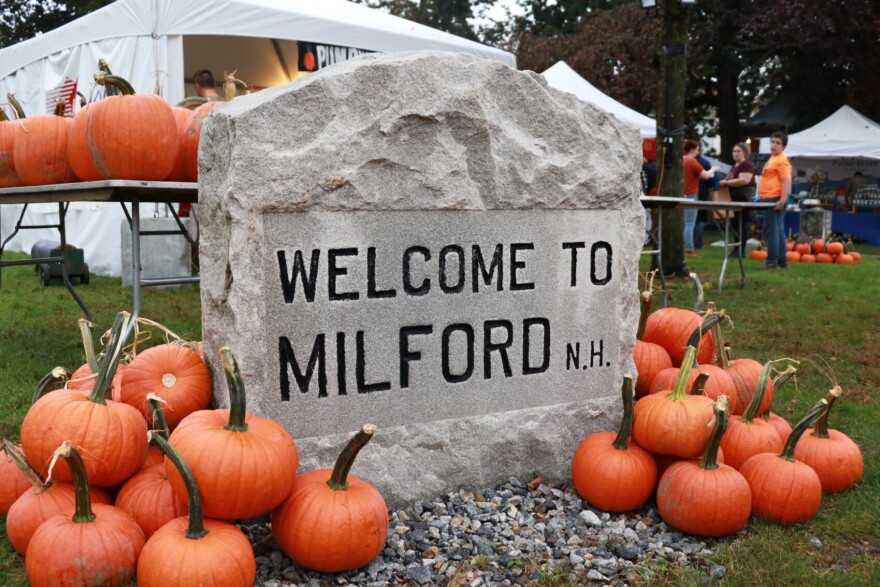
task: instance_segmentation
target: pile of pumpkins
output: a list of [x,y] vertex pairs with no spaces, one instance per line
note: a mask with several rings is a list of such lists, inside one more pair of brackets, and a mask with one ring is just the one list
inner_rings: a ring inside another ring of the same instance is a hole
[[[854,249],[851,242],[845,244],[839,240],[812,239],[808,242],[800,242],[795,239],[789,238],[786,242],[786,258],[789,263],[804,263],[841,264],[850,265],[861,261],[861,254]],[[750,258],[762,262],[767,259],[767,251],[760,248],[750,251]]]
[[[57,101],[54,114],[39,114],[27,116],[13,95],[8,94],[7,99],[15,118],[11,120],[0,107],[0,188],[96,181],[110,179],[156,181],[197,181],[197,156],[202,124],[205,118],[223,102],[191,97],[174,108],[157,95],[136,93],[127,80],[112,74],[102,60],[94,80],[109,89],[107,97],[87,104],[72,117],[65,116],[65,101]],[[242,83],[230,74],[226,76],[226,98],[231,99],[236,94],[236,84]]]
[[[694,535],[716,537],[737,533],[753,514],[782,525],[808,522],[818,510],[822,495],[846,491],[861,479],[864,465],[859,447],[842,432],[828,428],[829,411],[842,390],[837,385],[793,426],[769,411],[775,389],[795,373],[795,366],[779,367],[788,360],[761,364],[749,358],[731,360],[719,327],[725,316],[710,306],[706,313],[678,308],[663,308],[649,315],[652,294],[645,292],[642,298],[642,314],[633,358],[639,375],[636,382],[626,375],[623,384],[623,418],[619,431],[591,434],[578,446],[572,461],[572,477],[577,491],[593,507],[612,512],[625,512],[638,508],[655,494],[658,513],[669,526]],[[702,290],[697,277],[691,274],[699,293],[696,311],[701,309]]]
[[[370,484],[348,473],[355,458],[372,437],[376,426],[366,424],[343,449],[334,467],[297,474],[299,455],[294,439],[278,422],[247,413],[244,385],[235,358],[227,347],[219,351],[229,390],[229,409],[207,409],[212,396],[210,376],[197,345],[171,340],[134,353],[125,343],[130,331],[130,316],[124,311],[117,316],[102,354],[95,356],[90,328],[81,320],[87,362],[67,378],[64,368],[56,368],[39,383],[34,400],[22,423],[20,447],[5,440],[0,459],[0,515],[6,516],[6,530],[12,546],[23,555],[31,585],[127,585],[135,582],[142,587],[206,585],[252,586],[257,571],[252,543],[232,521],[271,513],[273,538],[290,557],[305,568],[334,573],[367,565],[381,550],[387,538],[388,510],[380,493]],[[134,355],[124,366],[119,358]]]

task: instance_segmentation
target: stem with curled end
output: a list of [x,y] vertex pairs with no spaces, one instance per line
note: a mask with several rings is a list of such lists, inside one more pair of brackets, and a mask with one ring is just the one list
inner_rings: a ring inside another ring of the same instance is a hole
[[622,450],[627,450],[628,446],[628,442],[632,431],[634,408],[634,399],[633,380],[631,375],[627,374],[624,378],[622,389],[623,405],[623,418],[617,435],[612,445],[615,449]]
[[326,484],[334,490],[348,490],[347,477],[356,457],[360,451],[372,438],[377,428],[374,424],[366,424],[348,443],[341,453],[336,462],[330,478]]
[[840,386],[836,386],[831,389],[825,399],[827,403],[827,405],[824,410],[817,419],[814,425],[812,435],[825,439],[831,438],[828,429],[828,418],[831,408],[836,400],[842,393],[842,389]]
[[721,439],[727,427],[728,419],[729,401],[727,395],[721,395],[715,403],[714,408],[715,423],[707,444],[702,461],[700,465],[703,469],[712,470],[718,468],[717,457]]
[[42,397],[51,391],[53,386],[67,381],[69,376],[68,373],[64,367],[58,366],[42,378],[38,384],[32,397],[32,404],[37,402]]

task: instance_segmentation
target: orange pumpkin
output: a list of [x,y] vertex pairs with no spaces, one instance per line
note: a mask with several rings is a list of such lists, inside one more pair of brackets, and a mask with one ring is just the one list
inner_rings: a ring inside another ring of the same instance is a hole
[[795,247],[795,251],[799,253],[802,256],[806,254],[810,254],[811,248],[808,243],[798,243]]
[[[280,504],[290,492],[299,459],[295,442],[288,432],[275,420],[255,416],[246,412],[246,400],[244,386],[238,366],[231,351],[224,347],[220,353],[230,393],[230,409],[197,411],[184,418],[170,436],[169,442],[192,469],[202,495],[204,515],[213,518],[231,520],[254,517],[268,512]],[[166,471],[179,499],[186,497],[185,483],[178,470],[166,458]]]
[[[692,273],[691,277],[697,293],[697,300],[694,311],[677,308],[662,308],[649,315],[646,323],[642,340],[662,346],[669,354],[675,367],[681,366],[685,349],[692,334],[700,326],[702,319],[698,311],[702,309],[703,303],[703,292],[702,285],[698,277]],[[708,333],[700,339],[697,354],[698,363],[705,364],[711,363],[714,353],[714,339],[712,333]]]
[[[0,107],[0,188],[13,187],[24,185],[24,183],[15,170],[14,159],[14,145],[16,121],[9,120],[4,110]],[[14,100],[10,93],[10,99]]]
[[256,574],[256,565],[252,545],[242,531],[232,524],[217,520],[204,519],[199,489],[192,472],[184,460],[165,439],[151,431],[150,442],[158,447],[178,470],[186,486],[188,501],[188,516],[176,518],[166,523],[151,536],[144,547],[137,565],[137,584],[141,587],[165,587],[171,585],[185,586],[189,585],[235,587],[249,587],[253,585]]
[[85,106],[74,116],[69,135],[66,152],[69,165],[79,180],[84,181],[94,181],[103,180],[104,176],[99,172],[93,160],[87,137],[87,130],[88,120],[96,104],[92,103]]
[[838,241],[834,241],[827,243],[825,248],[827,253],[833,256],[838,255],[844,252],[844,244]]
[[151,94],[136,94],[128,82],[117,76],[108,75],[98,78],[99,83],[113,85],[122,94],[108,97],[94,104],[86,123],[86,136],[95,166],[105,179],[164,180],[173,168],[178,147],[175,120],[170,106],[159,96]]
[[816,263],[824,264],[833,263],[833,258],[830,254],[824,253],[818,253],[815,255],[816,259],[815,258]]
[[657,496],[658,511],[664,522],[676,529],[695,535],[717,537],[733,534],[742,529],[748,521],[751,511],[751,491],[745,479],[732,467],[717,463],[716,456],[721,438],[724,434],[727,422],[727,408],[726,396],[721,396],[714,409],[715,424],[702,461],[682,461],[674,464],[663,474],[658,485]]
[[[21,429],[22,446],[31,465],[38,470],[45,470],[59,445],[69,439],[85,456],[86,464],[93,483],[105,487],[116,485],[127,479],[142,467],[146,452],[146,423],[139,411],[126,404],[105,399],[125,342],[122,336],[129,322],[129,315],[122,311],[116,318],[94,387],[90,395],[84,396],[82,392],[70,389],[57,390],[39,399],[26,414]],[[73,479],[65,461],[58,461],[52,476],[64,480]]]
[[168,522],[180,516],[186,515],[187,509],[185,504],[181,504],[174,494],[173,488],[167,478],[164,463],[160,463],[149,467],[143,468],[126,482],[118,492],[115,502],[116,507],[128,512],[141,528],[147,538]]
[[802,263],[815,263],[816,261],[816,256],[812,254],[802,254],[800,261]]
[[858,445],[842,432],[828,428],[827,422],[831,407],[842,391],[838,385],[826,397],[827,405],[817,420],[814,428],[808,429],[795,448],[794,455],[796,459],[805,463],[815,470],[819,477],[824,493],[831,494],[846,491],[861,479],[864,468],[863,458]]
[[133,582],[136,576],[136,563],[145,542],[143,531],[127,513],[112,506],[101,504],[92,504],[85,466],[78,452],[68,441],[58,449],[58,454],[63,456],[73,474],[76,502],[74,514],[62,513],[47,519],[34,533],[27,547],[25,560],[28,577],[33,587],[44,587],[62,585],[125,585]]
[[187,122],[194,114],[192,110],[183,107],[175,106],[172,110],[177,131],[178,141],[178,148],[173,168],[164,181],[184,182],[189,181],[186,171],[185,149],[181,141],[183,130]]
[[[0,516],[6,516],[13,503],[31,487],[31,483],[25,474],[14,461],[12,456],[15,451],[20,452],[20,447],[16,447],[9,441],[4,438],[0,456]],[[25,458],[21,454],[19,458]]]
[[633,359],[638,375],[635,385],[635,399],[641,398],[648,393],[652,381],[656,374],[665,369],[672,367],[672,361],[668,353],[662,346],[642,340],[647,320],[653,300],[653,295],[650,290],[641,293],[640,318],[635,345],[633,349]]
[[810,242],[811,249],[814,255],[825,252],[825,241],[822,239],[815,239]]
[[783,442],[775,428],[770,424],[757,417],[758,408],[762,403],[766,384],[773,366],[773,362],[767,362],[762,369],[754,394],[748,406],[741,417],[735,416],[731,417],[729,427],[721,442],[728,464],[738,470],[746,460],[757,453],[768,452],[777,453],[783,448]]
[[334,573],[366,566],[384,547],[387,537],[388,516],[386,504],[380,493],[370,484],[350,474],[349,471],[357,454],[371,439],[376,427],[368,424],[352,438],[340,455],[333,470],[325,469],[315,470],[296,477],[290,496],[272,513],[272,533],[282,550],[296,562],[304,567],[326,573]]
[[195,350],[179,344],[167,343],[152,347],[140,353],[128,364],[123,373],[120,400],[140,410],[149,423],[151,419],[151,412],[147,402],[147,393],[154,392],[164,403],[163,410],[170,430],[174,430],[181,420],[191,413],[208,407],[212,397],[210,374],[206,365]]
[[634,414],[633,437],[638,444],[654,453],[678,456],[684,458],[693,458],[704,452],[711,430],[707,427],[713,416],[713,400],[701,395],[697,396],[686,394],[686,388],[696,351],[694,347],[689,346],[686,351],[683,364],[672,390],[646,396],[635,404]]
[[[688,460],[693,461],[698,461],[702,459],[702,456],[690,459],[683,459],[678,457],[667,455],[654,454],[654,459],[657,466],[658,478],[662,477],[666,470],[674,464],[680,462]],[[716,461],[719,465],[724,463],[724,458],[723,451],[719,445],[716,457]]]
[[834,258],[834,263],[841,264],[845,264],[850,265],[854,263],[854,258],[849,254],[843,253],[839,253]]
[[754,455],[745,462],[739,470],[749,484],[752,495],[752,513],[774,522],[782,524],[796,524],[808,521],[814,516],[820,506],[822,495],[821,482],[816,472],[809,466],[795,459],[793,455],[796,445],[808,426],[821,414],[828,402],[823,399],[813,407],[795,427],[786,442],[780,454],[762,453]]
[[604,511],[623,512],[638,508],[648,500],[653,492],[657,481],[657,467],[651,454],[633,442],[630,437],[633,420],[633,405],[634,397],[632,377],[626,374],[623,386],[623,417],[618,433],[602,432],[591,434],[580,443],[572,459],[572,479],[580,496],[590,504]]
[[768,410],[768,411],[761,415],[761,419],[775,428],[781,439],[784,444],[792,431],[792,427],[783,417]]
[[758,261],[764,261],[767,259],[768,255],[767,251],[760,248],[758,248],[751,251],[749,255],[750,259]]
[[847,253],[853,258],[854,262],[858,262],[861,261],[861,253],[860,253],[856,251],[852,250]]
[[788,251],[786,254],[786,260],[793,263],[800,262],[801,258],[801,254],[795,251]]
[[203,122],[211,113],[215,109],[224,103],[212,101],[204,104],[195,109],[192,114],[185,122],[180,132],[179,141],[182,152],[184,172],[187,180],[193,182],[198,180],[198,147],[201,135],[201,130]]
[[70,167],[66,156],[68,136],[73,120],[64,116],[64,103],[62,99],[56,106],[55,114],[35,115],[16,122],[13,150],[13,158],[17,174],[25,185],[41,185],[73,182],[78,180]]

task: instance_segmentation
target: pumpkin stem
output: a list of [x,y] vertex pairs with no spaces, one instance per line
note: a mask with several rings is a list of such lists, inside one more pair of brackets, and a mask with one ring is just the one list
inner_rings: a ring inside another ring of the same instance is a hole
[[65,458],[70,469],[75,492],[75,512],[72,519],[73,523],[88,523],[93,521],[96,517],[91,508],[90,488],[85,465],[79,453],[68,439],[56,450],[53,456]]
[[724,370],[729,369],[728,352],[729,347],[726,347],[719,321],[712,329],[715,345],[715,355],[718,366]]
[[199,106],[208,102],[208,99],[200,96],[189,96],[179,102],[174,106],[184,108],[189,110],[193,110]]
[[103,86],[110,86],[118,90],[121,95],[131,95],[135,94],[135,90],[128,81],[121,77],[116,75],[110,75],[102,71],[102,72],[94,75],[95,82]]
[[682,363],[674,383],[672,392],[667,398],[674,401],[683,400],[686,396],[686,389],[692,367],[695,361],[696,351],[696,347],[688,345]]
[[69,375],[64,367],[58,366],[42,378],[38,384],[32,397],[32,404],[51,391],[54,385],[67,381]]
[[360,451],[371,439],[376,430],[376,426],[372,424],[366,424],[348,443],[338,457],[330,478],[327,482],[328,486],[334,490],[348,490],[347,477],[356,457]]
[[79,318],[78,322],[85,353],[86,360],[92,372],[93,373],[97,373],[99,366],[96,358],[91,330],[91,325],[87,319]]
[[797,370],[793,365],[789,365],[786,369],[777,375],[773,380],[775,390],[777,390],[781,387],[796,375]]
[[123,311],[118,313],[114,321],[106,350],[101,360],[93,390],[88,397],[89,401],[104,404],[119,362],[120,357],[126,341],[130,316],[128,312]]
[[[99,71],[108,76],[113,75],[108,63],[105,59],[101,58],[98,61],[98,67]],[[109,86],[105,86],[105,97],[120,95],[120,91],[115,87],[111,85],[107,85]]]
[[56,98],[55,103],[53,114],[57,116],[64,117],[66,109],[66,102],[61,98]]
[[630,437],[633,423],[634,401],[633,380],[631,375],[625,374],[623,380],[622,390],[623,404],[623,418],[617,435],[612,445],[615,448],[619,450],[627,450],[628,446],[628,441]]
[[794,426],[792,431],[785,443],[782,451],[779,456],[789,461],[794,462],[793,453],[797,443],[806,430],[821,414],[826,409],[828,402],[824,397],[813,406],[801,420]]
[[169,428],[161,404],[164,400],[154,393],[150,391],[146,397],[150,411],[152,423],[151,424],[151,430],[163,438],[167,440],[169,436]]
[[161,434],[154,431],[148,431],[148,442],[154,446],[158,447],[163,454],[168,457],[178,470],[184,482],[187,492],[189,509],[188,514],[189,524],[184,534],[187,539],[198,540],[209,533],[204,526],[204,520],[201,495],[193,473],[191,469],[182,457]]
[[0,122],[6,122],[10,120],[5,111],[3,108],[0,108]]
[[229,347],[224,347],[220,349],[220,355],[227,381],[230,401],[230,411],[229,422],[224,428],[231,431],[243,432],[248,430],[248,426],[245,419],[246,415],[246,398],[244,384],[238,365],[233,353]]
[[827,403],[827,405],[824,410],[817,419],[814,425],[812,435],[820,438],[827,439],[831,437],[828,431],[828,417],[833,404],[842,393],[842,389],[840,386],[836,386],[831,389],[825,399]]
[[694,307],[694,312],[700,313],[703,311],[704,303],[704,292],[702,284],[699,279],[696,273],[691,272],[689,275],[694,284],[696,292],[696,299]]
[[640,315],[636,338],[638,340],[642,340],[644,333],[647,321],[653,301],[653,295],[651,291],[645,291],[641,293]]
[[773,361],[768,361],[763,367],[757,382],[755,392],[749,404],[741,417],[741,421],[745,423],[751,424],[756,416],[763,400],[765,393],[767,381],[773,368]]
[[705,386],[707,381],[710,376],[709,372],[700,372],[693,384],[691,390],[690,395],[696,396],[703,395]]
[[13,93],[7,93],[7,100],[9,104],[12,108],[16,118],[20,120],[26,118],[24,111],[19,101],[15,97]]
[[727,428],[729,412],[729,400],[727,395],[721,395],[715,403],[713,408],[715,421],[713,429],[708,441],[701,464],[700,465],[703,469],[712,470],[718,468],[717,459],[717,455],[722,437]]
[[[714,328],[725,316],[723,309],[721,312],[715,312],[714,308],[710,308],[698,327],[693,331],[686,344],[695,348],[698,348],[703,335]],[[695,354],[693,366],[697,366]]]
[[30,465],[22,451],[7,439],[3,439],[2,445],[2,449],[6,454],[8,459],[14,463],[22,472],[38,494],[42,492],[47,486],[45,482],[37,471]]

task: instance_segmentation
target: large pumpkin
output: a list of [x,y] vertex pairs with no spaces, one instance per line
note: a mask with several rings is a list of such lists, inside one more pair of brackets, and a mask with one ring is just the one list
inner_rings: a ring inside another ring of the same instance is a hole
[[[0,107],[0,188],[13,187],[24,185],[24,183],[15,170],[14,159],[14,149],[15,127],[17,122],[9,119],[4,110]],[[10,100],[14,99],[9,94]]]
[[272,513],[272,531],[276,541],[290,558],[306,568],[328,573],[334,573],[366,566],[384,547],[387,537],[388,515],[386,505],[380,493],[369,483],[348,473],[357,454],[370,441],[376,426],[366,425],[351,440],[340,455],[333,470],[325,469],[311,471],[296,478],[289,497]]
[[580,443],[572,460],[572,478],[579,495],[590,504],[604,511],[623,512],[638,508],[649,499],[654,490],[657,479],[657,466],[651,454],[630,439],[633,420],[633,384],[631,376],[625,375],[623,387],[623,417],[618,433],[602,432],[591,434]]
[[[58,446],[65,441],[71,441],[83,454],[93,484],[105,487],[116,485],[126,480],[142,467],[146,453],[146,422],[139,411],[126,404],[106,399],[124,343],[123,334],[129,322],[129,315],[123,311],[116,318],[93,390],[88,396],[77,390],[63,389],[48,394],[38,400],[27,413],[21,427],[22,446],[31,465],[39,471],[46,471]],[[64,480],[73,479],[65,461],[58,461],[52,476]]]
[[686,458],[694,458],[704,452],[711,430],[708,426],[713,417],[713,401],[702,395],[695,396],[686,394],[686,387],[696,351],[693,347],[687,347],[683,364],[672,390],[649,395],[636,402],[634,412],[633,437],[638,444],[652,452]]
[[192,471],[181,456],[165,439],[150,431],[150,444],[156,446],[168,457],[169,461],[178,471],[186,486],[188,515],[176,518],[166,523],[151,536],[144,547],[138,562],[137,577],[139,587],[187,587],[193,585],[205,587],[251,587],[256,575],[256,565],[252,546],[243,532],[231,523],[215,520],[204,519],[200,493]]
[[795,427],[786,442],[781,453],[760,453],[751,457],[738,469],[750,485],[752,496],[752,513],[781,524],[796,524],[808,521],[817,513],[822,497],[822,489],[821,482],[816,472],[809,466],[793,457],[794,451],[799,440],[807,428],[823,411],[828,402],[823,399],[813,407]]
[[722,396],[715,404],[715,424],[702,461],[682,461],[671,465],[661,478],[657,490],[657,504],[659,514],[667,524],[679,530],[695,535],[717,537],[732,534],[742,529],[748,521],[751,511],[751,493],[747,481],[732,467],[717,463],[716,456],[721,438],[725,432],[728,410],[726,396]]
[[151,180],[159,181],[167,177],[173,168],[177,151],[177,129],[170,105],[159,96],[151,94],[136,94],[130,84],[117,76],[110,75],[97,78],[100,83],[112,85],[120,90],[121,94],[103,99],[92,106],[86,125],[86,136],[95,166],[105,179]]
[[842,432],[828,428],[828,416],[832,406],[842,392],[840,386],[835,386],[826,397],[827,405],[817,420],[813,429],[808,429],[795,448],[794,455],[796,459],[805,463],[815,470],[819,477],[824,493],[829,494],[846,491],[861,479],[864,468],[862,455],[858,445]]
[[34,533],[28,545],[25,557],[27,573],[32,587],[44,587],[64,585],[126,585],[133,582],[136,576],[136,563],[145,542],[143,531],[127,513],[115,507],[91,502],[89,484],[84,464],[77,451],[68,441],[58,449],[72,471],[76,497],[76,506],[72,516],[66,512],[47,519]]
[[[169,438],[169,442],[192,469],[202,495],[204,513],[206,517],[231,520],[254,517],[268,512],[280,504],[290,492],[299,459],[295,442],[288,432],[275,420],[255,416],[246,412],[246,400],[244,386],[236,361],[230,350],[224,347],[220,353],[227,379],[230,397],[230,409],[196,411],[183,419]],[[185,500],[187,495],[184,481],[176,467],[166,459],[166,471],[179,499]]]
[[73,120],[64,116],[64,101],[59,101],[56,106],[55,114],[34,115],[15,123],[15,133],[13,149],[13,156],[16,172],[25,185],[43,185],[74,182],[78,180],[70,167],[67,158],[67,144],[68,136]]
[[95,104],[91,103],[80,109],[74,117],[69,134],[66,154],[69,165],[79,180],[84,181],[96,181],[104,179],[94,162],[87,138],[87,125]]

